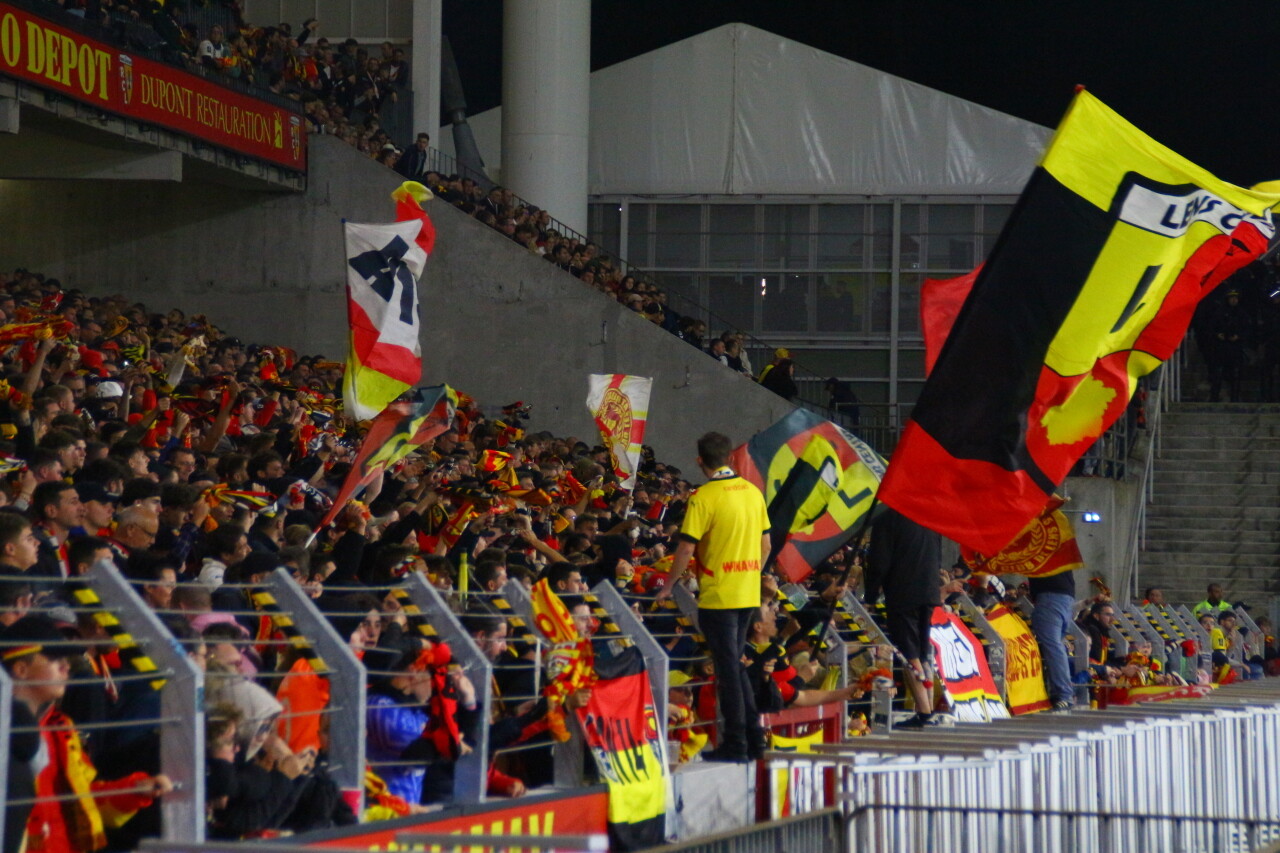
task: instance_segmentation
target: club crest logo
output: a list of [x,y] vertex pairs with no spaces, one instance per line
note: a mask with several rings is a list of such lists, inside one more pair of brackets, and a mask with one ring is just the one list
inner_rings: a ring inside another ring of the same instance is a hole
[[119,82],[122,98],[125,106],[131,105],[134,89],[134,76],[131,57],[122,54],[118,56],[119,64]]

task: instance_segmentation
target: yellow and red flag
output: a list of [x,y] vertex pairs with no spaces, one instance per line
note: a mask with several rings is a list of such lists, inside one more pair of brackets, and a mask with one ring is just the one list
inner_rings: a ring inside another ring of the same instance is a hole
[[332,506],[320,524],[321,529],[330,523],[355,495],[381,472],[407,456],[428,440],[444,432],[452,426],[457,398],[455,393],[447,384],[417,389],[409,398],[396,401],[385,407],[373,421],[352,464],[351,470],[338,493]]
[[618,374],[592,374],[589,378],[587,406],[600,432],[604,446],[609,450],[613,471],[623,489],[634,488],[638,471],[652,385],[652,378]]
[[1042,509],[1075,462],[1124,411],[1139,381],[1172,355],[1185,334],[1198,302],[1224,279],[1262,254],[1275,231],[1270,212],[1280,196],[1241,188],[1222,181],[1149,137],[1083,90],[1074,101],[967,297],[918,401],[879,492],[880,500],[917,522],[975,550],[990,554],[1000,552]]
[[550,732],[555,739],[562,742],[569,739],[563,708],[566,698],[578,690],[590,687],[596,680],[593,649],[589,638],[580,635],[567,608],[556,593],[550,588],[548,579],[544,578],[534,585],[531,591],[531,599],[534,621],[540,630],[553,644],[547,663],[549,678],[542,691],[549,704],[548,720]]
[[972,569],[989,574],[1015,574],[1027,577],[1046,577],[1084,567],[1084,563],[1071,522],[1061,510],[1064,500],[1055,494],[1045,509],[1022,530],[1017,537],[995,556],[988,558],[964,546],[961,547],[961,556]]
[[391,402],[419,381],[422,371],[419,308],[417,285],[435,242],[435,229],[419,203],[432,195],[421,184],[409,181],[394,192],[398,222],[391,224],[345,223],[349,319],[351,337],[343,387],[345,412],[358,420],[372,419]]

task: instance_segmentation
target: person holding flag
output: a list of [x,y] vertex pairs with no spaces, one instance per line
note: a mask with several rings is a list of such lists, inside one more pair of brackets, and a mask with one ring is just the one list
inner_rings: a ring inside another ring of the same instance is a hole
[[761,601],[761,568],[771,549],[769,516],[762,492],[727,465],[733,446],[728,436],[711,431],[697,441],[697,463],[708,480],[689,500],[669,578],[656,597],[659,602],[673,594],[675,584],[682,579],[693,556],[700,563],[698,625],[707,642],[715,669],[717,701],[722,722],[716,749],[702,753],[706,760],[744,763],[759,756],[763,748],[764,735],[755,704],[752,685],[741,659],[752,621],[758,614]]

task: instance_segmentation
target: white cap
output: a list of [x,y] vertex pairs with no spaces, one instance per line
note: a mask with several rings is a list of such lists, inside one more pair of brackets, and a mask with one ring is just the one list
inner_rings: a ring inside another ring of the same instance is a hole
[[98,384],[92,395],[97,398],[106,398],[123,397],[124,393],[124,389],[120,383],[113,381],[106,381]]

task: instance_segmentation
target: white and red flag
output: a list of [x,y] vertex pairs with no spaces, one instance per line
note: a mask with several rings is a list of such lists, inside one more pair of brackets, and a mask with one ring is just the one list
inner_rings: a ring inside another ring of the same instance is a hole
[[634,487],[639,466],[652,384],[651,378],[620,374],[591,374],[589,378],[587,405],[600,432],[604,445],[609,451],[613,468],[622,488],[629,489]]
[[390,224],[344,223],[347,261],[348,309],[351,334],[343,391],[345,412],[357,420],[370,420],[422,378],[419,305],[417,285],[435,242],[435,229],[419,203],[432,195],[418,182],[406,182],[391,195],[397,202],[397,222]]

